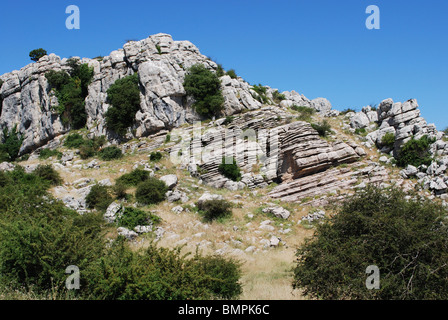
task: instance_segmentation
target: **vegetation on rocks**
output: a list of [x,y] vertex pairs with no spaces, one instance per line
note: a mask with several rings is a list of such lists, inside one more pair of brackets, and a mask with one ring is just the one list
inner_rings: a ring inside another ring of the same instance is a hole
[[413,138],[404,145],[399,152],[397,163],[398,166],[403,167],[410,165],[417,167],[421,165],[425,165],[429,166],[433,160],[429,151],[430,145],[435,142],[435,139],[431,139],[427,136],[424,136],[418,140]]
[[18,158],[20,149],[24,140],[24,136],[17,132],[17,126],[14,126],[9,132],[7,128],[3,128],[2,143],[0,146],[0,160],[3,161],[10,161],[8,162],[14,161]]
[[155,178],[150,178],[145,181],[139,184],[137,188],[135,196],[139,203],[144,205],[157,204],[165,200],[165,195],[169,189],[164,182],[159,180]]
[[[297,252],[297,262],[295,270],[293,287],[302,289],[305,295],[316,298],[325,299],[448,299],[448,267],[446,263],[448,256],[448,246],[446,218],[447,210],[439,204],[414,194],[409,199],[405,193],[395,188],[388,191],[370,186],[347,200],[337,214],[317,226],[314,237],[306,242]],[[370,290],[366,288],[366,267],[376,265],[380,270],[380,289]]]
[[235,158],[229,158],[223,157],[222,162],[219,167],[218,171],[227,178],[230,179],[235,182],[240,181],[242,176],[241,171],[237,164],[237,162]]
[[199,114],[203,116],[210,117],[215,116],[220,114],[224,105],[224,98],[221,91],[221,82],[217,74],[209,70],[205,66],[198,64],[191,67],[188,71],[183,85],[187,94],[188,95],[193,97],[195,101],[193,108]]
[[29,55],[30,59],[35,62],[39,61],[40,59],[46,55],[47,55],[47,51],[41,48],[33,50],[29,53]]
[[132,75],[118,80],[107,90],[107,101],[111,106],[106,113],[105,117],[106,119],[106,124],[109,129],[122,136],[126,135],[127,131],[134,123],[136,114],[140,108],[140,98],[139,77],[137,73]]

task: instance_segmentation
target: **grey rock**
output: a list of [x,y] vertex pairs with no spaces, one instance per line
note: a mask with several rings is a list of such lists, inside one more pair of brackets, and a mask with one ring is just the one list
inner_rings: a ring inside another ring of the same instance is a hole
[[160,180],[164,182],[170,190],[174,189],[177,185],[178,183],[178,179],[176,175],[167,175],[160,178]]
[[289,218],[290,216],[290,212],[287,210],[281,207],[269,207],[269,208],[262,209],[263,213],[268,213],[272,214],[278,218],[285,219],[285,220]]

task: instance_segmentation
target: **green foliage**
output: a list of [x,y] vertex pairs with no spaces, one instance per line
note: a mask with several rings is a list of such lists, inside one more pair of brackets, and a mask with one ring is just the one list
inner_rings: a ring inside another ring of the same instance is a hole
[[128,200],[130,199],[130,195],[126,193],[128,188],[126,185],[120,183],[116,183],[113,187],[113,193],[117,199],[124,200]]
[[105,186],[97,185],[93,185],[89,193],[86,198],[86,203],[88,207],[88,208],[95,209],[99,211],[106,211],[109,206],[113,201],[112,197],[109,193],[109,188]]
[[202,215],[205,221],[210,222],[216,220],[221,220],[230,217],[232,214],[232,204],[225,200],[208,200],[197,204],[199,210],[199,214]]
[[150,161],[155,162],[157,162],[161,160],[163,156],[160,152],[152,152],[150,155]]
[[85,141],[82,135],[75,133],[67,136],[64,141],[64,146],[71,149],[76,149],[80,148],[84,143],[85,145]]
[[156,49],[159,55],[162,55],[162,50],[160,46],[160,45],[157,44],[156,47]]
[[104,161],[110,161],[122,158],[123,156],[122,150],[115,146],[109,146],[99,151],[98,154],[99,158]]
[[363,136],[366,136],[367,134],[367,130],[364,128],[358,128],[355,130],[355,134]]
[[171,135],[169,134],[167,134],[165,141],[165,143],[170,143],[171,141]]
[[17,124],[9,132],[6,127],[3,129],[2,142],[0,146],[0,161],[6,161],[11,162],[16,160],[19,154],[21,146],[24,140],[24,135],[17,132]]
[[218,114],[222,111],[224,104],[224,98],[221,91],[221,82],[217,74],[209,70],[204,66],[200,64],[196,64],[189,69],[183,85],[186,91],[187,95],[192,96],[195,100],[193,107],[196,112],[201,115],[210,117]]
[[241,173],[240,169],[238,166],[235,158],[229,158],[223,157],[222,162],[219,167],[218,170],[221,174],[230,179],[234,181],[240,181],[242,176]]
[[437,139],[431,139],[426,135],[421,138],[417,140],[413,138],[404,145],[399,152],[397,161],[397,165],[401,167],[407,167],[408,165],[412,165],[418,167],[423,164],[429,166],[433,160],[429,151],[430,145],[434,143]]
[[276,103],[280,103],[281,101],[286,100],[286,96],[283,94],[279,93],[279,91],[277,90],[273,92],[273,98]]
[[34,174],[26,174],[22,168],[18,167],[12,172],[0,174],[0,244],[0,285],[18,289],[23,287],[27,289],[33,288],[36,293],[56,288],[63,290],[67,276],[64,271],[69,265],[77,265],[82,271],[92,259],[96,259],[104,246],[100,226],[102,222],[102,217],[92,214],[81,215],[65,207],[63,203],[55,200],[46,190],[49,186],[48,182]]
[[319,136],[324,137],[325,137],[330,133],[332,132],[330,124],[329,125],[328,121],[324,120],[323,122],[316,124],[311,124],[312,128],[318,132]]
[[155,178],[150,177],[145,181],[139,184],[137,188],[135,196],[138,202],[144,205],[157,204],[165,200],[165,195],[169,189],[164,182],[159,180]]
[[161,219],[157,216],[139,209],[134,208],[130,207],[125,207],[122,216],[118,220],[118,224],[120,227],[124,227],[132,231],[135,227],[139,226],[156,225],[160,223]]
[[107,91],[107,101],[111,106],[106,113],[106,123],[108,128],[118,134],[124,136],[126,133],[128,128],[134,124],[136,114],[140,108],[140,98],[139,77],[137,73],[116,81]]
[[234,69],[229,69],[231,70],[227,71],[227,75],[231,77],[231,79],[237,79],[238,77]]
[[44,160],[45,160],[51,157],[55,157],[60,158],[62,157],[62,153],[60,151],[56,150],[46,149],[42,149],[39,154],[39,159]]
[[216,73],[219,78],[225,75],[226,74],[224,69],[222,65],[220,64],[219,63],[217,69]]
[[53,165],[40,165],[35,169],[34,174],[37,176],[50,183],[50,185],[54,186],[58,186],[62,184],[64,182],[63,181],[60,175],[52,166]]
[[355,110],[351,108],[347,108],[340,112],[341,115],[345,115],[351,112],[356,113],[356,110]]
[[30,59],[35,62],[39,61],[40,59],[41,58],[47,55],[47,51],[41,48],[33,50],[32,50],[29,54]]
[[223,125],[228,125],[232,123],[234,121],[235,117],[233,116],[226,116],[225,121],[224,120]]
[[395,140],[395,134],[391,132],[387,132],[382,138],[381,141],[381,145],[389,148],[392,149],[394,148]]
[[[180,249],[173,250],[162,248],[158,248],[154,245],[150,245],[147,249],[134,252],[129,247],[122,239],[115,241],[104,257],[95,262],[85,275],[88,280],[88,289],[96,299],[107,300],[198,300],[232,298],[237,298],[241,292],[241,286],[238,281],[241,273],[239,264],[231,260],[202,257],[198,254],[190,259],[180,253]],[[217,269],[218,264],[223,270]],[[208,264],[208,259],[213,259]]]
[[292,107],[291,105],[291,109],[299,113],[299,115],[296,119],[300,121],[311,122],[312,118],[312,117],[316,112],[317,111],[313,108],[302,106],[293,105]]
[[144,170],[138,169],[136,169],[131,172],[127,174],[122,175],[121,177],[117,179],[116,184],[121,184],[125,186],[136,186],[141,183],[149,179],[149,172]]
[[[322,299],[378,299],[383,300],[402,299],[419,300],[448,298],[448,244],[446,219],[447,211],[442,205],[414,194],[407,201],[406,194],[396,188],[386,190],[373,187],[369,187],[347,200],[341,209],[332,218],[317,226],[314,237],[306,242],[297,252],[297,263],[294,273],[293,287],[301,289],[306,296]],[[366,268],[372,264],[380,268],[380,290],[368,290],[365,283],[367,278]]]
[[67,136],[64,142],[64,146],[71,149],[79,149],[80,153],[80,157],[83,159],[87,159],[96,155],[101,148],[106,142],[106,138],[104,136],[96,137],[92,139],[85,139],[81,134],[74,133]]
[[270,102],[269,97],[268,99],[266,95],[267,93],[267,88],[260,84],[259,85],[255,85],[251,88],[257,93],[257,96],[255,98],[261,103],[265,104],[269,104]]
[[94,70],[86,64],[80,64],[78,60],[74,59],[70,59],[66,62],[69,67],[69,72],[49,70],[45,75],[50,85],[56,92],[59,104],[59,112],[62,122],[66,125],[70,125],[72,129],[81,129],[86,125],[87,115],[85,108],[85,99],[88,94],[88,87],[93,78]]

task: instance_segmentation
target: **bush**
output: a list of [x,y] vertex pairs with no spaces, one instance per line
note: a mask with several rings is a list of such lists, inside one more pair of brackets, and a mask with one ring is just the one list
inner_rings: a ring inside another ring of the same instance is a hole
[[367,130],[364,128],[359,128],[355,129],[355,134],[363,136],[366,136],[367,134]]
[[225,75],[226,74],[224,69],[222,65],[220,64],[219,63],[217,69],[216,73],[219,78]]
[[283,94],[279,93],[279,91],[277,90],[273,92],[273,98],[276,103],[278,103],[284,100],[286,100],[286,96]]
[[211,117],[220,114],[224,105],[224,98],[221,91],[221,82],[217,74],[209,70],[204,66],[200,64],[196,64],[189,69],[183,85],[186,91],[187,95],[192,96],[195,100],[193,107],[196,112],[201,115]]
[[0,145],[0,156],[2,161],[6,161],[11,162],[16,160],[19,154],[21,146],[24,140],[24,135],[17,132],[17,124],[9,131],[5,127],[3,131],[2,141],[2,145]]
[[125,185],[120,183],[116,183],[113,188],[113,192],[116,198],[122,200],[122,199],[129,200],[130,196],[127,193],[127,188],[129,188]]
[[48,181],[52,186],[57,186],[62,185],[63,181],[60,175],[52,166],[53,165],[40,165],[35,169],[34,174],[36,175],[44,180]]
[[302,106],[293,105],[292,107],[291,105],[291,109],[299,113],[299,115],[297,119],[298,120],[300,121],[311,122],[311,118],[316,112],[317,111],[313,108]]
[[40,59],[41,58],[47,55],[47,51],[41,48],[33,50],[32,50],[29,54],[30,59],[35,62],[39,61]]
[[229,179],[233,181],[240,181],[242,176],[240,169],[238,166],[235,158],[229,158],[223,157],[222,163],[221,164],[218,169],[219,172],[223,175]]
[[269,104],[270,102],[269,97],[268,99],[266,95],[267,93],[267,88],[260,84],[259,85],[255,85],[251,88],[257,93],[256,99],[261,103],[265,104]]
[[106,161],[110,161],[122,158],[123,155],[122,150],[115,146],[111,146],[103,149],[98,153],[98,157],[99,156],[101,160]]
[[150,154],[150,161],[155,162],[157,162],[161,160],[163,156],[160,152],[154,152]]
[[143,182],[138,185],[135,196],[138,202],[144,205],[157,204],[165,200],[165,195],[169,189],[164,182],[159,180],[155,178],[150,177],[150,178]]
[[112,197],[109,193],[109,188],[105,186],[98,185],[94,185],[91,189],[89,193],[86,198],[86,203],[88,207],[88,208],[95,209],[99,211],[106,211],[107,209],[113,201]]
[[386,147],[390,149],[392,149],[394,148],[395,140],[395,134],[390,132],[388,132],[382,137],[381,144],[381,145]]
[[312,128],[318,132],[319,136],[324,137],[325,137],[330,133],[332,132],[330,124],[325,120],[323,122],[316,124],[311,124]]
[[[366,190],[359,192],[347,200],[338,213],[317,227],[316,234],[297,251],[297,263],[294,273],[293,287],[303,289],[303,293],[308,296],[321,299],[407,299],[414,300],[427,299],[448,299],[448,267],[446,263],[448,256],[448,244],[446,219],[447,211],[443,206],[413,193],[408,201],[406,198],[407,194],[395,188],[386,190],[369,186]],[[370,290],[366,289],[366,268],[372,264],[380,268],[380,290]]]
[[210,222],[216,220],[221,220],[230,217],[232,214],[232,204],[225,200],[209,200],[198,204],[199,213],[203,216],[205,221]]
[[341,115],[345,115],[352,112],[355,113],[356,113],[356,110],[355,110],[351,108],[347,108],[340,112]]
[[77,149],[81,147],[85,142],[84,137],[79,134],[74,133],[67,136],[64,141],[64,146],[71,149]]
[[64,71],[57,71],[51,70],[45,75],[51,87],[56,90],[56,94],[59,104],[58,110],[63,123],[70,126],[74,129],[81,129],[86,125],[87,115],[85,108],[85,99],[88,94],[88,87],[93,78],[94,70],[86,64],[80,64],[78,60],[74,59],[69,59],[67,62],[69,69],[68,73]]
[[418,167],[421,165],[425,165],[429,166],[433,160],[429,151],[430,145],[436,141],[435,139],[431,139],[426,135],[421,138],[422,139],[416,140],[413,138],[404,145],[399,152],[397,161],[397,165],[401,167],[407,167],[408,165],[412,165]]
[[111,106],[105,114],[107,128],[120,135],[124,136],[129,128],[134,124],[136,114],[140,108],[140,98],[139,77],[137,73],[116,81],[107,91],[107,101]]
[[156,225],[160,223],[161,219],[157,216],[150,213],[145,212],[145,211],[130,207],[126,207],[122,215],[118,220],[118,224],[120,227],[124,227],[132,231],[135,227],[139,226]]
[[76,265],[82,270],[86,268],[88,263],[98,258],[104,247],[101,230],[102,216],[88,213],[82,216],[76,212],[68,209],[63,203],[55,200],[46,190],[49,184],[34,174],[26,174],[23,169],[18,167],[12,172],[0,174],[0,238],[0,285],[17,289],[24,288],[38,293],[47,290],[63,290],[67,276],[64,272],[69,265]]
[[230,69],[231,70],[227,71],[227,75],[231,77],[231,79],[237,79],[238,77],[235,71],[236,70]]
[[149,179],[149,172],[144,170],[139,169],[135,169],[130,173],[122,175],[121,177],[116,180],[117,184],[121,184],[125,186],[136,186],[142,182],[143,182]]
[[[89,282],[87,286],[95,299],[108,300],[197,300],[233,298],[237,298],[241,292],[241,286],[238,281],[241,273],[239,264],[231,260],[202,257],[198,254],[191,259],[180,253],[180,249],[172,250],[151,245],[147,249],[133,252],[123,240],[115,241],[104,257],[94,263],[85,275]],[[215,259],[208,263],[208,259]]]
[[56,150],[46,149],[42,149],[39,154],[39,159],[44,160],[45,160],[51,157],[55,157],[60,158],[62,157],[62,153],[60,151]]

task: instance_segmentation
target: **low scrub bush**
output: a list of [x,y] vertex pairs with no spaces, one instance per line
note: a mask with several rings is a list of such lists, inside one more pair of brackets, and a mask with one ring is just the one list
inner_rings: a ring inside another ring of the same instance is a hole
[[117,179],[117,184],[121,184],[125,186],[136,186],[140,183],[145,181],[148,180],[149,176],[150,176],[148,171],[143,170],[139,169],[136,169],[131,172],[127,174],[122,175],[121,177]]
[[[293,287],[301,290],[308,297],[323,299],[368,299],[391,300],[403,299],[416,300],[439,299],[444,300],[448,298],[448,245],[446,217],[448,212],[442,205],[415,194],[407,194],[396,188],[386,190],[369,186],[348,199],[335,215],[316,226],[316,233],[298,249],[294,278]],[[366,268],[372,265],[378,266],[380,273],[380,288],[372,290],[366,289]]]
[[381,141],[381,145],[386,147],[390,149],[392,149],[394,148],[395,140],[395,134],[390,132],[388,132],[382,137]]
[[89,193],[86,198],[86,203],[89,208],[98,210],[99,211],[106,211],[109,206],[113,201],[112,197],[109,193],[109,188],[105,186],[98,185],[94,185],[91,189]]
[[235,158],[228,158],[224,157],[221,164],[218,169],[219,172],[226,177],[234,181],[240,181],[242,176],[240,168],[238,166]]
[[216,220],[221,220],[230,217],[232,214],[232,204],[225,200],[209,200],[198,204],[199,214],[202,215],[205,221],[210,222]]
[[165,200],[165,195],[169,189],[164,182],[159,180],[155,178],[150,177],[145,181],[139,184],[137,188],[135,196],[138,202],[144,205],[157,204]]
[[24,136],[17,131],[17,125],[10,130],[6,128],[3,129],[3,133],[1,141],[2,143],[0,146],[0,160],[10,162],[15,161],[18,157],[22,144],[24,140]]
[[111,147],[107,147],[99,151],[98,154],[99,158],[104,161],[110,161],[122,158],[123,155],[121,149],[115,146],[109,146]]
[[323,122],[311,125],[314,130],[316,130],[321,137],[325,137],[332,132],[330,124],[325,120]]
[[161,160],[163,156],[162,153],[158,152],[154,152],[150,154],[150,161],[155,162],[157,162]]
[[130,207],[126,207],[122,215],[118,220],[118,226],[127,228],[132,231],[135,227],[139,226],[156,225],[160,223],[161,219],[157,216],[139,209],[134,208]]
[[231,70],[227,71],[227,75],[231,77],[231,79],[237,79],[238,77],[235,71],[236,70],[230,69]]
[[56,150],[46,149],[42,149],[39,154],[39,159],[44,160],[45,160],[51,157],[57,157],[59,160],[62,156],[62,154],[60,151]]
[[52,186],[56,186],[60,185],[64,182],[63,181],[60,175],[52,166],[53,165],[40,165],[35,169],[34,174],[46,181],[48,181]]
[[433,160],[429,151],[430,145],[434,143],[437,139],[431,139],[426,135],[421,138],[417,140],[413,138],[404,145],[399,152],[397,161],[397,165],[401,167],[406,167],[410,165],[417,167],[421,165],[425,165],[429,166]]
[[317,111],[313,108],[302,106],[293,105],[292,107],[291,105],[291,109],[299,113],[299,115],[296,119],[300,121],[311,122],[312,118],[312,117],[316,112]]

